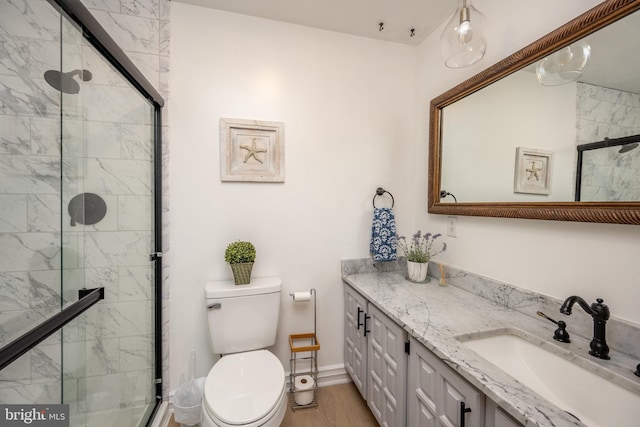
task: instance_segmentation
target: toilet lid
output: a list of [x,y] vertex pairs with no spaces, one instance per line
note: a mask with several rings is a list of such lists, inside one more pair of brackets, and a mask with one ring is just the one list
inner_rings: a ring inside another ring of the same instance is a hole
[[210,414],[227,424],[240,425],[250,423],[265,417],[277,404],[284,388],[285,376],[282,364],[273,354],[265,350],[233,354],[222,357],[213,367],[207,377],[205,385],[203,403]]

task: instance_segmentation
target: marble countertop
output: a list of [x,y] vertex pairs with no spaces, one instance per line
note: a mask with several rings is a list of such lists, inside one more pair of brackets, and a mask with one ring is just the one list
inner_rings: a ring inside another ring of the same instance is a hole
[[408,282],[401,272],[378,272],[373,273],[343,274],[343,280],[350,285],[389,317],[404,328],[409,334],[422,343],[462,376],[525,426],[584,426],[580,422],[465,346],[457,337],[466,335],[485,334],[489,331],[511,328],[533,335],[539,345],[550,351],[560,354],[577,364],[609,379],[623,387],[640,394],[640,378],[635,378],[629,367],[639,363],[627,355],[611,351],[612,360],[604,361],[588,356],[589,339],[571,334],[571,344],[559,343],[551,339],[556,326],[544,319],[535,317],[535,312],[530,316],[506,307],[455,286],[439,286],[436,278],[427,283],[421,284]]

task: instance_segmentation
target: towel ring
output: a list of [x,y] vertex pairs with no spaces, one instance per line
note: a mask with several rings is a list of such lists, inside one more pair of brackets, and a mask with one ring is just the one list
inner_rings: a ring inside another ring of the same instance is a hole
[[381,196],[385,193],[389,194],[392,200],[392,208],[394,207],[395,201],[393,195],[389,192],[380,187],[379,186],[376,190],[376,194],[374,196],[372,201],[374,209],[375,208],[376,208],[375,204],[375,200],[377,196]]
[[441,190],[440,193],[440,197],[441,199],[447,197],[447,196],[451,196],[454,200],[456,204],[457,202],[457,198],[451,193],[445,190]]

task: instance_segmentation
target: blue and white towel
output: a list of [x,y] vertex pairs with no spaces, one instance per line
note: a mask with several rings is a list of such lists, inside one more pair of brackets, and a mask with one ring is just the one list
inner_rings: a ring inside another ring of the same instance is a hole
[[394,214],[392,208],[374,208],[373,220],[370,247],[370,252],[374,261],[392,261],[396,260],[396,227]]

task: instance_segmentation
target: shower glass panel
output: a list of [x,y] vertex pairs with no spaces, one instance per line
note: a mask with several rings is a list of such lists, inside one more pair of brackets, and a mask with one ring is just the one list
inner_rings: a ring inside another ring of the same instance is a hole
[[[60,166],[61,107],[58,93],[46,84],[42,73],[46,69],[42,62],[47,56],[52,67],[60,68],[61,16],[44,1],[16,4],[5,2],[0,3],[0,127],[0,280],[0,346],[16,338],[60,309],[61,228],[60,221]],[[22,14],[20,7],[28,7],[36,22],[29,22]]]
[[69,403],[70,426],[145,426],[158,402],[156,383],[156,266],[149,256],[156,251],[155,139],[157,110],[86,38],[82,28],[47,0],[0,1],[0,348],[80,299],[79,290],[104,287],[106,298],[0,371],[0,403],[36,404]]

